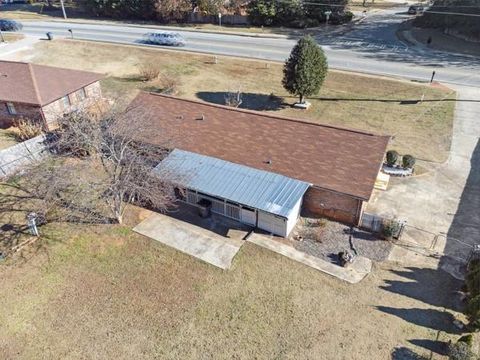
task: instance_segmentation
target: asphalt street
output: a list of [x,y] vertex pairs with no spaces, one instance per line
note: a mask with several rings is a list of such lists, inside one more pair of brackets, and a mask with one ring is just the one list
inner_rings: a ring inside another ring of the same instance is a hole
[[[431,50],[421,46],[411,46],[400,41],[395,34],[399,23],[408,18],[403,7],[399,7],[372,15],[342,35],[335,31],[325,31],[315,37],[327,54],[330,67],[343,70],[358,71],[374,74],[394,76],[425,81],[429,81],[434,70],[436,73],[435,79],[442,82],[470,86],[480,86],[480,60],[472,57],[445,53]],[[265,59],[275,61],[284,61],[297,41],[296,37],[280,36],[272,38],[192,31],[186,31],[182,29],[174,29],[185,37],[187,45],[180,50]],[[107,23],[92,23],[29,21],[24,23],[23,33],[44,38],[46,32],[51,32],[57,37],[69,37],[68,28],[72,30],[75,38],[79,39],[149,46],[142,41],[145,33],[164,31],[155,27],[144,27],[128,25],[114,25]]]

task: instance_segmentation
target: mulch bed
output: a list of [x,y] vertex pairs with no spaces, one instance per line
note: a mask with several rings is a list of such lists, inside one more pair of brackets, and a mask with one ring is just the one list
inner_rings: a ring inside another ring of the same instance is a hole
[[292,239],[297,235],[303,236],[303,241],[293,240],[292,241],[294,247],[298,250],[331,262],[338,262],[337,254],[341,251],[347,250],[352,253],[358,255],[363,256],[375,261],[383,261],[387,259],[392,248],[392,244],[380,238],[374,234],[358,229],[354,229],[350,235],[350,228],[343,224],[331,221],[311,219],[302,219],[292,233]]

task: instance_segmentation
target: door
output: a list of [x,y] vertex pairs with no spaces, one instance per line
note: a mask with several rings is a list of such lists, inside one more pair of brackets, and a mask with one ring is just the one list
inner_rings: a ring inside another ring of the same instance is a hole
[[242,222],[249,225],[256,225],[256,214],[255,210],[247,207],[242,207],[241,210],[241,222]]
[[277,235],[282,236],[286,236],[286,219],[265,212],[259,211],[258,214],[258,228]]

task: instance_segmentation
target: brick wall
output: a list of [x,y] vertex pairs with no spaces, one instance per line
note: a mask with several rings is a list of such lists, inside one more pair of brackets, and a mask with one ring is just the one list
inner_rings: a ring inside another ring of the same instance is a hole
[[13,125],[14,121],[21,118],[28,119],[41,123],[42,121],[41,112],[39,107],[33,105],[17,103],[13,103],[14,106],[17,113],[17,115],[10,115],[7,109],[6,102],[0,102],[0,128],[7,128]]
[[71,105],[66,104],[63,98],[55,101],[42,107],[46,121],[50,130],[57,126],[57,120],[65,114],[69,113],[75,110],[80,110],[92,104],[102,98],[102,94],[100,84],[101,83],[97,82],[85,87],[86,98],[82,100],[78,93],[79,91],[69,94],[68,97]]
[[304,196],[303,211],[306,216],[321,217],[326,217],[343,223],[357,225],[362,205],[363,207],[362,201],[349,196],[311,187]]

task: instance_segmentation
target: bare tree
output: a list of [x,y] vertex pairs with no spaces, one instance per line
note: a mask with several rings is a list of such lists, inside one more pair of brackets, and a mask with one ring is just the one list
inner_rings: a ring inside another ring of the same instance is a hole
[[[83,113],[78,113],[62,119],[57,146],[61,154],[72,156],[81,156],[83,161],[88,163],[98,174],[94,176],[93,187],[99,191],[98,198],[103,200],[115,220],[122,224],[125,209],[128,203],[134,202],[150,206],[163,211],[174,199],[174,193],[171,185],[163,180],[155,173],[154,168],[168,153],[168,147],[167,140],[161,130],[140,122],[133,122],[127,115],[128,110],[122,113],[113,112],[99,116]],[[164,139],[165,143],[161,146],[150,144],[142,140],[153,137],[159,140]],[[91,180],[87,181],[88,185],[92,184]]]
[[225,103],[228,107],[229,106],[237,108],[241,105],[243,101],[242,98],[242,92],[239,90],[235,91],[237,92],[233,92],[229,91],[225,96]]
[[[175,200],[173,186],[161,178],[154,170],[155,166],[168,154],[169,142],[161,130],[140,122],[133,122],[127,115],[128,110],[122,113],[112,112],[104,114],[74,113],[60,120],[60,127],[52,140],[52,151],[57,155],[28,169],[20,182],[10,182],[4,185],[11,190],[2,192],[0,211],[35,211],[45,216],[48,220],[80,222],[122,222],[127,205],[133,202],[163,211]],[[152,145],[141,140],[153,137],[162,146]]]

